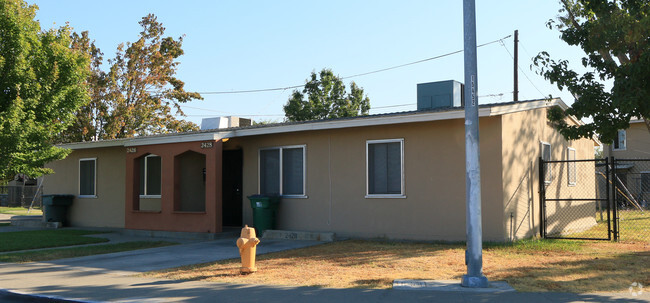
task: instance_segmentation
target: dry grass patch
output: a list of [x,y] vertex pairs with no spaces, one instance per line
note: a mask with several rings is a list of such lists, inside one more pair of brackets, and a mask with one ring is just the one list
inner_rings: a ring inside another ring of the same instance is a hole
[[[146,274],[153,277],[186,280],[199,280],[230,283],[328,287],[333,288],[390,288],[394,279],[420,279],[459,280],[466,270],[464,262],[464,244],[413,243],[350,240],[258,256],[258,273],[247,275],[239,275],[240,260],[236,259],[159,271]],[[510,244],[486,244],[484,254],[484,272],[491,281],[504,280],[520,291],[606,292],[626,291],[630,284],[635,281],[650,286],[650,274],[647,266],[650,262],[650,249],[646,243],[618,243],[551,240],[528,240]]]

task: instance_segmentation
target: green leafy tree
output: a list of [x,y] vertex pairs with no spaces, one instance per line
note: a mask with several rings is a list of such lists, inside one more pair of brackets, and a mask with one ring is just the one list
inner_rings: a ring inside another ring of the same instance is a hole
[[304,88],[301,92],[295,89],[284,108],[285,116],[288,121],[301,121],[336,118],[343,117],[351,117],[361,115],[367,115],[370,108],[370,101],[368,97],[364,95],[364,90],[351,81],[351,91],[346,93],[346,87],[342,80],[329,69],[323,69],[318,75],[314,72],[311,73],[311,77],[307,80]]
[[[549,112],[549,118],[566,138],[573,139],[598,135],[603,142],[610,143],[615,139],[617,130],[628,128],[630,119],[634,117],[643,118],[650,132],[650,2],[646,0],[561,0],[560,16],[555,20],[550,20],[547,25],[560,31],[562,40],[571,45],[580,46],[586,55],[580,63],[589,70],[581,75],[569,67],[569,62],[565,60],[554,61],[547,52],[540,53],[534,60],[534,65],[538,67],[538,72],[561,89],[567,89],[577,99],[566,112],[556,109]],[[565,122],[567,114],[580,118],[591,118],[592,122],[579,126],[569,125]],[[611,89],[606,89],[605,83],[609,81],[613,84]]]
[[39,22],[34,20],[38,7],[19,0],[0,0],[0,183],[20,174],[37,177],[52,171],[43,167],[45,163],[64,158],[68,154],[67,150],[53,146],[52,142],[72,122],[79,107],[88,102],[88,94],[84,83],[88,73],[89,58],[83,53],[71,48],[71,30],[68,26],[42,31]]
[[72,48],[86,54],[90,57],[89,74],[86,80],[87,87],[90,99],[88,103],[81,106],[76,115],[76,118],[67,130],[58,138],[58,142],[71,142],[94,141],[104,138],[104,131],[103,127],[106,123],[107,116],[109,112],[109,106],[106,100],[107,84],[107,75],[101,68],[103,61],[103,54],[97,46],[90,40],[88,32],[85,31],[80,34],[72,33],[71,37],[72,41]]

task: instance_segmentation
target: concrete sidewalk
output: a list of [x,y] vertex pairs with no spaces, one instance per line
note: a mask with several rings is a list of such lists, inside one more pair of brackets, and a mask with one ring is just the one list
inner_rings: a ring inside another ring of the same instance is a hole
[[[193,281],[180,281],[144,278],[134,275],[147,271],[240,257],[233,238],[190,243],[173,246],[36,263],[14,264],[0,264],[0,289],[27,294],[87,302],[249,302],[453,302],[592,302],[649,302],[648,292],[636,297],[628,293],[618,294],[520,293],[516,292],[487,293],[408,290],[331,289],[307,287],[279,287],[259,285],[239,285]],[[313,241],[263,240],[258,247],[258,254],[316,245],[322,243]],[[21,297],[30,302],[27,297],[0,291],[0,300],[12,300]]]

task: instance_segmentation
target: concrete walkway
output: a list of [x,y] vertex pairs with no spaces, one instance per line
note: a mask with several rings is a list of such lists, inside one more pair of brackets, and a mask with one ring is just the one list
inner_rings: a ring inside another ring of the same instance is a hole
[[[0,263],[0,289],[26,294],[87,302],[290,302],[514,302],[619,302],[650,302],[649,292],[636,297],[628,293],[616,294],[520,293],[516,292],[487,293],[469,292],[346,289],[331,289],[304,287],[279,287],[256,285],[239,285],[193,281],[178,281],[137,277],[136,274],[148,271],[239,257],[233,238],[218,240],[189,243],[173,246],[36,263],[16,264]],[[258,254],[297,248],[320,244],[314,241],[263,240],[258,249]],[[20,296],[0,290],[0,301],[18,301],[22,298],[27,302],[47,302],[48,299]]]

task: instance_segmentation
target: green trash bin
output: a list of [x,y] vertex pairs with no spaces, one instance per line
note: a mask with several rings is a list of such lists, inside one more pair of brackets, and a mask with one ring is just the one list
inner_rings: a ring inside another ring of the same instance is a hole
[[42,200],[43,207],[45,219],[46,222],[61,222],[63,226],[68,226],[67,213],[68,208],[72,203],[75,195],[56,195],[43,195]]
[[247,197],[250,201],[253,212],[254,226],[256,230],[256,234],[258,237],[262,237],[264,232],[269,229],[276,229],[276,220],[277,212],[280,200],[280,196],[270,195],[253,195]]

